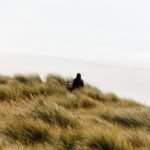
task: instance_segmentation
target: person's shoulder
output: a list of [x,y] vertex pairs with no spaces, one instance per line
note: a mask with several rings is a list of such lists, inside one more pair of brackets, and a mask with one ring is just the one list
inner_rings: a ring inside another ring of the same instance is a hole
[[84,86],[84,82],[81,78],[80,83],[83,87]]

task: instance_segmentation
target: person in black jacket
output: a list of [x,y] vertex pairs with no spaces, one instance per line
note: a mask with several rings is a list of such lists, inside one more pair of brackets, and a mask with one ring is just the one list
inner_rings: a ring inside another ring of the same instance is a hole
[[83,87],[84,87],[84,82],[81,78],[81,74],[79,73],[77,73],[77,75],[75,79],[73,80],[72,89],[72,90],[77,89]]
[[75,79],[74,78],[73,83],[70,83],[70,81],[67,85],[67,89],[71,91],[72,91],[76,89],[78,89],[84,87],[84,82],[81,78],[81,74],[79,73],[77,73],[77,75]]

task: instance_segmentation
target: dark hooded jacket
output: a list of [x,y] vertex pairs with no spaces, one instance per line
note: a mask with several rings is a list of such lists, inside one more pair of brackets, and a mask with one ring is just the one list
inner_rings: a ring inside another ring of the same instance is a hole
[[84,82],[81,78],[81,74],[79,72],[76,77],[73,81],[72,88],[72,90],[79,88],[84,87]]

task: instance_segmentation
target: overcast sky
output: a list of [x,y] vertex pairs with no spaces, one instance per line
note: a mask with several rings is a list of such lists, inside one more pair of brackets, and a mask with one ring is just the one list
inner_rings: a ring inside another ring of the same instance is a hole
[[28,54],[37,55],[45,55],[67,57],[99,61],[103,59],[122,61],[146,62],[150,63],[150,0],[123,0],[125,1],[118,0],[0,0],[0,53]]

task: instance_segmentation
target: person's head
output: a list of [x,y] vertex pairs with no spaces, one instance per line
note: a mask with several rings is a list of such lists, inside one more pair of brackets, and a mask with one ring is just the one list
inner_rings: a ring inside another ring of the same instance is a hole
[[77,73],[76,79],[81,79],[81,74],[79,73]]

